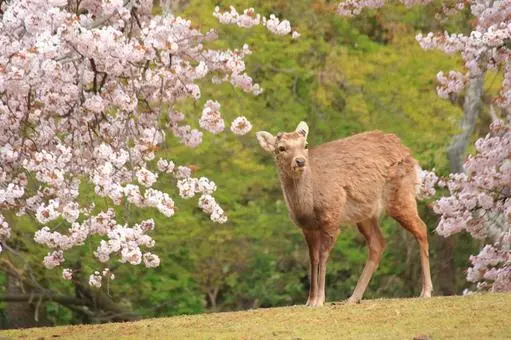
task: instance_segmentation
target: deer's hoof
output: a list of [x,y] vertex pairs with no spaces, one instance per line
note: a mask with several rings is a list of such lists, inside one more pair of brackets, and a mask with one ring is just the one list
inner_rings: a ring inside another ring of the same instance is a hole
[[306,306],[311,307],[319,307],[323,306],[323,302],[318,300],[308,300],[306,304]]
[[420,297],[425,298],[431,298],[431,292],[429,291],[422,291],[420,295]]

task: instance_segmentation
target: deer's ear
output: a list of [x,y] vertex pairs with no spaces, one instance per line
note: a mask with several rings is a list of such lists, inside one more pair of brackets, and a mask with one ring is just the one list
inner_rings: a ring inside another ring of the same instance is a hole
[[275,137],[271,134],[268,132],[264,131],[260,131],[256,133],[256,135],[257,139],[261,147],[266,151],[270,152],[274,152],[275,148]]
[[301,121],[298,125],[295,131],[300,134],[307,138],[309,130],[307,123],[303,121]]

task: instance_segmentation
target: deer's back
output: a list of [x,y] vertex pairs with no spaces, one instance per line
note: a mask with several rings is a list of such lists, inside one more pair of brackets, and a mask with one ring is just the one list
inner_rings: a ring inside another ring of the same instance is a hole
[[392,134],[385,134],[379,131],[372,131],[355,135],[320,145],[310,150],[309,156],[313,174],[315,209],[320,210],[331,211],[335,205],[344,207],[343,215],[341,219],[343,223],[355,223],[362,218],[367,218],[369,214],[377,213],[385,208],[386,194],[393,182],[405,176],[415,176],[415,168],[416,162],[412,157],[409,150],[401,143],[398,137]]

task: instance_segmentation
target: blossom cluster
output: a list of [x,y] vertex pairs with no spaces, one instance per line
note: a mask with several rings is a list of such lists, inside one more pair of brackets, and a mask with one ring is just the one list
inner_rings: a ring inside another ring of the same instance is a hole
[[[89,276],[89,285],[97,288],[101,288],[104,277],[105,278],[112,280],[116,279],[115,278],[115,275],[111,272],[109,268],[105,268],[101,273],[99,271],[95,271],[94,273]],[[67,269],[64,269],[65,273]]]
[[503,247],[495,247],[494,245],[488,244],[475,256],[470,256],[470,262],[472,265],[467,272],[467,280],[476,283],[479,290],[489,290],[495,292],[507,292],[511,291],[511,251],[509,248],[509,244],[511,244],[511,234],[509,231],[506,236],[507,240],[502,242],[507,242],[507,248]]
[[205,103],[202,115],[199,121],[200,127],[214,134],[219,133],[223,131],[225,127],[225,123],[220,113],[220,104],[216,101],[209,100]]
[[421,169],[419,173],[419,182],[416,188],[416,195],[417,199],[422,200],[433,197],[436,193],[435,185],[437,184],[439,179],[435,172],[435,168],[430,171]]
[[235,7],[230,6],[230,11],[221,12],[219,7],[217,6],[213,14],[222,24],[235,24],[240,27],[247,28],[262,24],[264,26],[271,32],[278,35],[286,35],[291,34],[293,39],[299,38],[300,34],[294,30],[292,33],[291,23],[287,20],[281,20],[273,14],[270,14],[269,18],[263,17],[259,14],[255,12],[254,8],[244,9],[243,14],[239,14]]
[[459,72],[451,71],[446,75],[442,72],[437,73],[437,79],[439,84],[437,87],[437,92],[439,96],[445,99],[449,99],[451,95],[458,94],[462,92],[465,86],[465,76]]
[[[466,231],[476,238],[486,240],[490,242],[479,254],[470,258],[473,267],[469,269],[467,278],[471,281],[484,283],[482,287],[486,287],[500,291],[511,291],[511,278],[510,274],[511,266],[511,125],[502,121],[496,121],[490,125],[491,131],[487,136],[476,141],[476,154],[469,156],[464,165],[465,172],[460,174],[451,174],[448,179],[443,185],[447,186],[450,196],[440,198],[434,205],[434,211],[442,216],[436,230],[441,236],[447,236],[460,231]],[[487,281],[494,281],[493,285]]]
[[[496,101],[503,107],[511,106],[511,48],[507,42],[511,39],[511,2],[504,0],[490,2],[481,0],[471,0],[471,12],[477,20],[476,28],[468,35],[443,33],[439,34],[430,33],[424,36],[420,34],[416,38],[424,49],[436,48],[448,53],[460,52],[464,60],[466,68],[470,76],[476,76],[487,70],[503,70],[504,76],[500,95]],[[448,84],[443,87],[461,90],[462,88],[459,76],[448,78]],[[439,94],[442,95],[442,85],[439,89]]]
[[[248,93],[258,95],[262,90],[246,72],[245,57],[251,53],[247,44],[236,50],[207,48],[208,42],[217,38],[215,31],[201,32],[188,20],[170,15],[152,15],[152,0],[120,1],[12,0],[1,4],[0,25],[0,179],[0,210],[33,217],[42,227],[34,234],[35,241],[51,249],[42,262],[48,269],[66,264],[66,252],[71,248],[83,245],[91,235],[100,235],[103,239],[93,255],[102,263],[115,255],[120,262],[154,267],[160,264],[159,256],[146,251],[155,244],[148,234],[154,227],[153,221],[144,221],[130,225],[117,223],[112,209],[97,213],[92,205],[78,202],[81,181],[90,181],[97,195],[107,198],[113,205],[128,204],[138,208],[154,208],[167,217],[173,216],[176,210],[174,201],[168,194],[153,187],[162,176],[173,176],[182,197],[188,198],[200,193],[199,206],[214,221],[222,223],[228,219],[212,195],[217,185],[204,178],[192,178],[192,170],[167,160],[155,161],[157,151],[161,149],[169,132],[189,147],[197,147],[202,141],[203,132],[193,127],[185,115],[175,109],[177,102],[184,100],[198,101],[201,97],[200,81],[210,76],[213,84],[228,82]],[[224,122],[219,112],[220,104],[208,100],[198,124],[202,130],[217,133],[224,130]],[[12,223],[7,217],[14,214],[0,214],[0,247],[7,243],[11,234]],[[290,29],[289,22],[271,16],[264,25],[275,34],[282,34]],[[248,132],[252,126],[245,117],[237,117],[230,128],[236,135]],[[90,285],[99,286],[104,275],[98,272],[91,276]],[[62,274],[64,279],[72,279],[73,272],[67,267]],[[251,11],[245,11],[245,27],[250,26]]]
[[249,122],[245,116],[239,116],[241,117],[237,117],[232,123],[231,126],[231,130],[234,134],[239,135],[244,135],[248,133],[252,128],[252,124]]
[[342,16],[355,16],[361,13],[364,8],[378,8],[384,6],[386,1],[384,0],[347,0],[338,4],[337,13]]
[[[504,75],[500,95],[496,101],[503,107],[509,107],[511,103],[511,47],[509,43],[511,39],[511,2],[507,0],[497,0],[493,1],[481,0],[453,0],[448,6],[444,5],[442,12],[446,15],[451,15],[465,7],[469,2],[471,12],[475,19],[476,25],[472,32],[468,35],[458,33],[450,34],[446,32],[438,33],[418,34],[416,39],[424,49],[439,49],[449,54],[460,53],[463,59],[469,76],[476,76],[487,70],[501,70]],[[437,89],[440,96],[446,98],[452,93],[459,93],[464,87],[464,76],[457,72],[449,72],[448,77],[441,73],[437,77],[440,83]],[[337,11],[339,15],[352,16],[359,14],[363,8],[378,8],[385,4],[387,0],[347,0],[339,4]],[[428,4],[432,0],[399,0],[407,6]]]
[[198,193],[201,195],[198,201],[198,205],[206,214],[210,215],[211,220],[218,223],[226,223],[227,218],[223,210],[212,195],[216,188],[216,184],[204,177],[199,178],[199,179],[187,176],[183,176],[177,183],[177,188],[178,186],[180,196],[186,199],[194,197]]
[[5,220],[3,215],[1,213],[0,216],[0,251],[1,253],[2,249],[1,243],[5,241],[10,237],[11,233],[11,229],[9,225]]
[[[340,3],[337,8],[337,13],[342,16],[355,16],[361,13],[364,8],[379,8],[385,5],[388,0],[347,0]],[[399,1],[408,7],[415,5],[424,5],[429,3],[433,0],[401,0]]]

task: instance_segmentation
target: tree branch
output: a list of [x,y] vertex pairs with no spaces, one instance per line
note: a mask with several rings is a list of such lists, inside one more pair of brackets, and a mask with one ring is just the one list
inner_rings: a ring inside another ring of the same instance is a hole
[[22,295],[12,296],[10,295],[0,296],[0,301],[7,302],[27,302],[32,301],[36,299],[43,301],[51,301],[56,302],[60,304],[67,305],[71,304],[72,305],[82,305],[87,304],[85,300],[64,296],[51,295],[43,294],[28,294],[26,295]]

